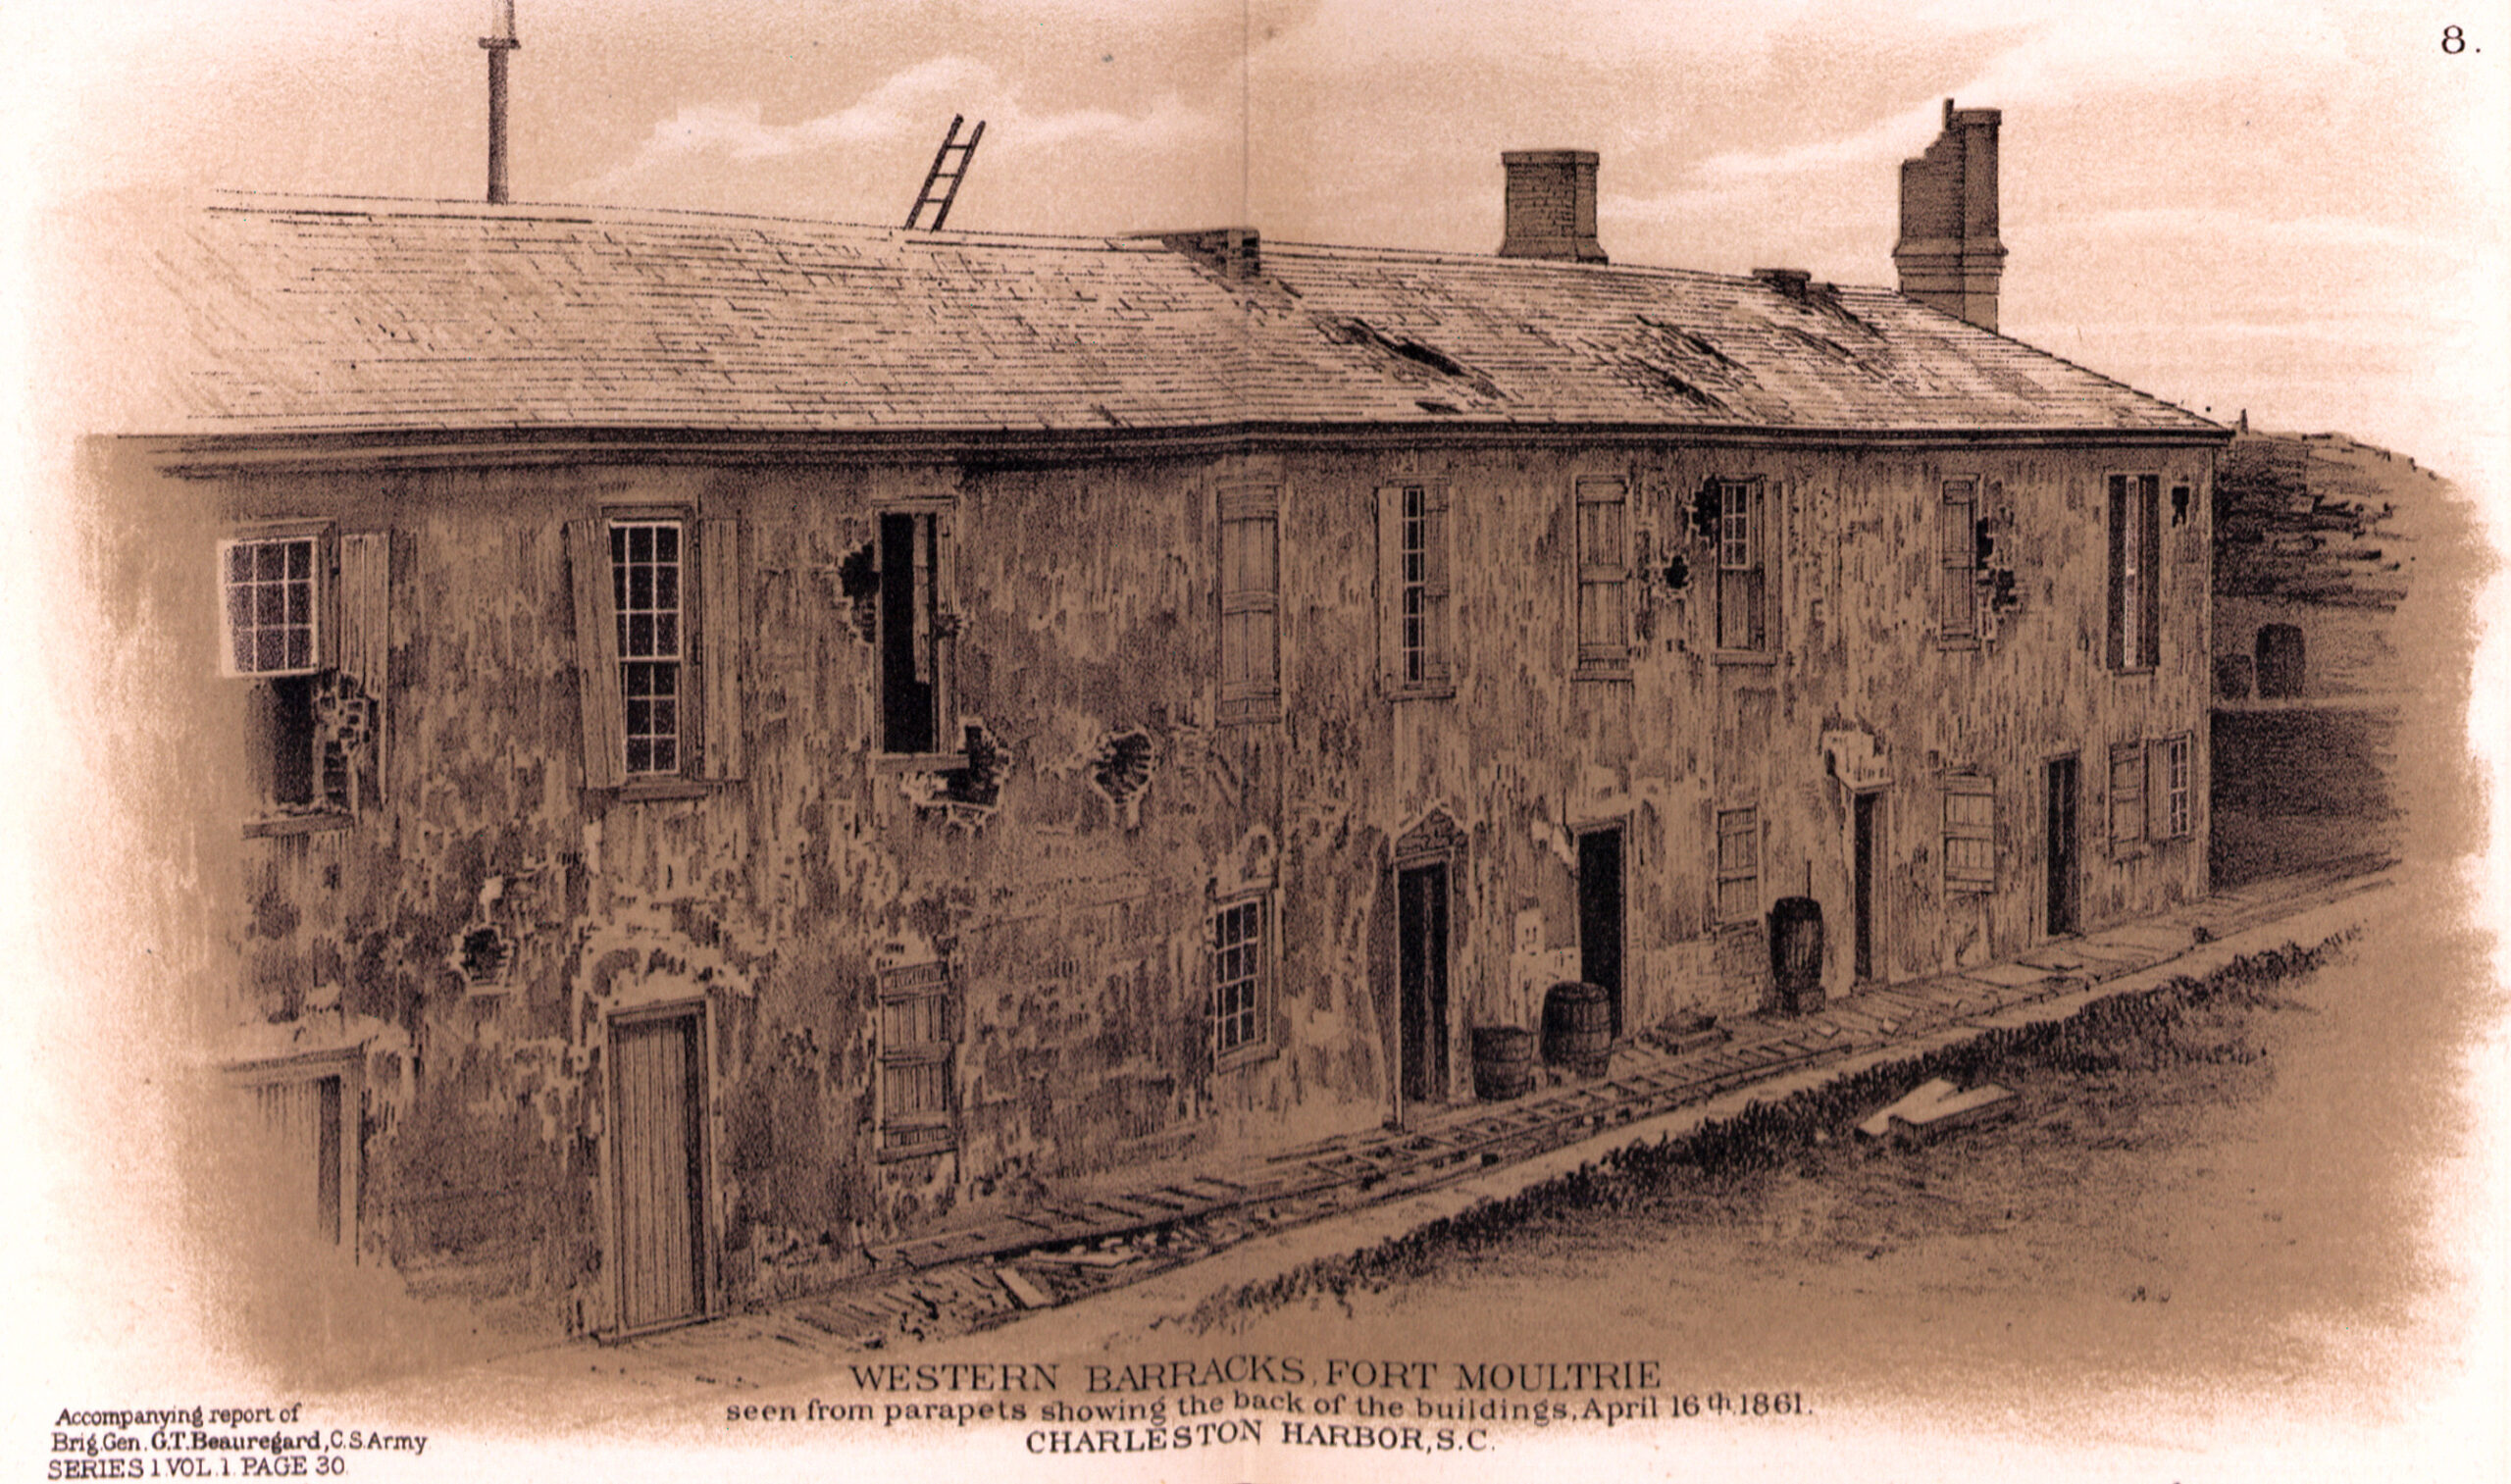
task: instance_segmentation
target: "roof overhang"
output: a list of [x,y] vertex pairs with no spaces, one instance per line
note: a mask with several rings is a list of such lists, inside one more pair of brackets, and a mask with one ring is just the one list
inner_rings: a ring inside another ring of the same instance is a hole
[[1236,424],[1183,429],[989,430],[908,432],[641,428],[271,431],[109,436],[179,477],[208,477],[242,471],[417,470],[609,463],[791,466],[1022,460],[1067,463],[1190,457],[1307,448],[1552,448],[1611,445],[1631,448],[1752,447],[1804,449],[2113,448],[2221,447],[2233,431],[2210,423],[2184,428],[1949,428],[1886,429],[1730,427],[1649,424],[1522,424],[1460,421],[1425,424]]

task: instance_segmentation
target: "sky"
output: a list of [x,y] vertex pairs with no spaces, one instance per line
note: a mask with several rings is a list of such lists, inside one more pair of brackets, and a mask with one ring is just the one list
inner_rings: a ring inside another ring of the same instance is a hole
[[[1891,282],[1898,165],[1933,137],[1944,98],[2002,110],[2005,332],[2197,411],[2280,429],[2351,432],[2465,476],[2505,467],[2503,223],[2511,218],[2511,5],[1945,1],[1899,6],[1396,0],[967,0],[913,3],[520,0],[512,127],[513,199],[724,211],[881,224],[900,222],[953,114],[989,125],[950,222],[969,229],[1072,234],[1244,224],[1279,239],[1489,252],[1500,238],[1501,150],[1576,146],[1601,153],[1601,238],[1615,260],[1729,271],[1782,265],[1844,282]],[[9,18],[17,200],[42,203],[16,244],[37,265],[82,256],[70,230],[99,209],[198,188],[473,199],[484,187],[487,3],[435,0],[111,1]],[[57,292],[18,321],[39,352],[78,334]]]

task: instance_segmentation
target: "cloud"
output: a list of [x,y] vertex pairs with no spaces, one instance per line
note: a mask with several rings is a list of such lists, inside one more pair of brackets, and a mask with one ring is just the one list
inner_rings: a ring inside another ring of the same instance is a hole
[[1076,144],[1135,151],[1158,151],[1220,135],[1221,122],[1192,110],[1175,93],[1164,94],[1140,114],[1094,108],[1033,113],[1021,103],[1020,90],[988,65],[959,56],[939,56],[886,77],[842,110],[790,124],[769,124],[758,102],[692,104],[656,125],[632,158],[568,189],[572,196],[596,199],[633,193],[662,178],[711,164],[732,167],[755,166],[843,148],[925,146],[938,142],[938,120],[955,113],[988,121],[987,153],[1051,151]]

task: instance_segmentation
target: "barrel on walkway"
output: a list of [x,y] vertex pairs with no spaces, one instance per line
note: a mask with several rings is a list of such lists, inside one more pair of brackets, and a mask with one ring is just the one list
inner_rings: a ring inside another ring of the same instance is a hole
[[1608,1071],[1612,1041],[1612,1005],[1610,992],[1598,985],[1564,980],[1552,987],[1545,999],[1543,1022],[1543,1054],[1545,1061],[1583,1077],[1601,1077]]
[[1821,980],[1824,950],[1824,929],[1819,902],[1809,896],[1780,897],[1768,916],[1771,968],[1775,991],[1775,1008],[1781,1014],[1798,1015],[1819,1011],[1824,1002]]
[[1475,1094],[1481,1100],[1502,1100],[1523,1097],[1534,1085],[1534,1033],[1517,1026],[1478,1026],[1471,1030]]

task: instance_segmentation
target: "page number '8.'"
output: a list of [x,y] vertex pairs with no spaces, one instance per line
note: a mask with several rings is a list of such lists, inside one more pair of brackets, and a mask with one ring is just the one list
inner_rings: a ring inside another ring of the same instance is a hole
[[2441,42],[2441,49],[2445,54],[2456,55],[2468,50],[2462,27],[2455,25],[2444,26]]

